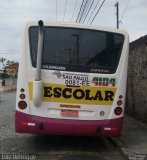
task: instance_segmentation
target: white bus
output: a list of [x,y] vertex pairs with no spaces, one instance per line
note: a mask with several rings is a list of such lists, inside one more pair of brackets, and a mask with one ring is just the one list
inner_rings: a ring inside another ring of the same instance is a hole
[[121,133],[124,111],[126,87],[128,59],[129,40],[127,31],[90,25],[59,23],[51,23],[40,21],[38,22],[31,22],[26,25],[22,54],[21,54],[19,67],[16,104],[15,125],[16,132],[23,133],[45,134],[60,135],[87,136],[108,137],[119,136]]

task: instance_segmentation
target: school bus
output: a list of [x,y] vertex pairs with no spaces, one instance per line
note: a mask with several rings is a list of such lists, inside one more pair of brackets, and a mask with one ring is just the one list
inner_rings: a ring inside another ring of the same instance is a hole
[[129,40],[128,33],[124,30],[74,23],[52,23],[40,21],[38,22],[30,22],[26,24],[23,42],[23,49],[20,58],[17,89],[15,120],[15,126],[16,132],[23,133],[62,135],[84,136],[113,137],[120,135],[123,121],[124,110],[126,89],[127,71],[128,62]]

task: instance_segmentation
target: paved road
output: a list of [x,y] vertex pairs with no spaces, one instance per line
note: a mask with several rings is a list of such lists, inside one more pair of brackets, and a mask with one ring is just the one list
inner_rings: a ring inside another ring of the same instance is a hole
[[47,160],[125,160],[124,156],[121,154],[119,149],[116,145],[111,139],[102,139],[87,137],[76,137],[54,136],[44,136],[25,134],[19,134],[15,133],[14,128],[14,117],[15,105],[15,101],[16,91],[6,92],[1,95],[0,110],[0,155],[1,153],[0,159],[9,159],[7,158],[15,159],[19,159],[21,158],[25,160],[28,159]]

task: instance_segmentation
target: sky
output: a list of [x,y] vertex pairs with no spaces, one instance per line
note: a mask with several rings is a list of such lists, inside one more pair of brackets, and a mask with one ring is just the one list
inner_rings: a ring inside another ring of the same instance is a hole
[[[56,21],[75,22],[79,11],[82,0],[0,0],[0,58],[5,57],[11,60],[18,60],[21,52],[22,44],[22,37],[24,30],[25,23],[28,21],[37,21],[41,19],[45,21],[51,21],[55,22]],[[119,4],[119,8],[120,28],[127,30],[130,36],[130,41],[134,41],[142,36],[147,35],[147,0],[118,0]],[[96,25],[112,27],[116,28],[116,10],[115,6],[116,0],[105,0],[105,1],[99,13],[96,17],[91,25]],[[74,7],[77,1],[77,4],[74,13]],[[95,6],[98,0],[95,0],[94,2]],[[99,5],[104,1],[100,0]],[[91,13],[94,7],[93,6],[90,13]],[[96,13],[97,9],[96,11],[93,13]],[[87,24],[87,18],[86,21]]]

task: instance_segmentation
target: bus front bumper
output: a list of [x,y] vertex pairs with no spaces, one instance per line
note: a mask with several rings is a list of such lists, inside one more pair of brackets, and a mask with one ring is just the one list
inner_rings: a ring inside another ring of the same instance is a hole
[[77,120],[61,119],[47,118],[36,116],[29,115],[18,111],[16,111],[15,116],[15,128],[16,132],[21,133],[27,133],[40,134],[59,135],[81,136],[88,136],[107,137],[115,137],[120,136],[121,132],[122,124],[123,120],[122,116],[121,118],[105,120]]

